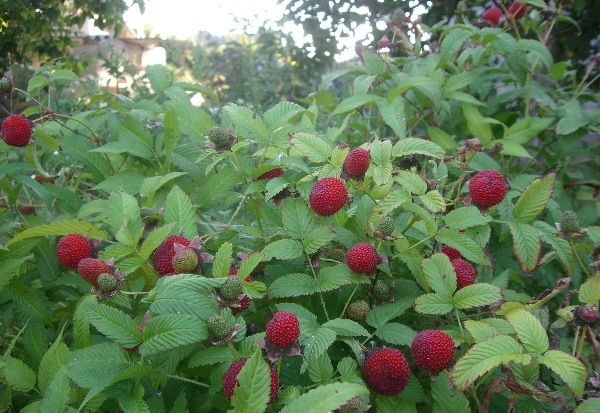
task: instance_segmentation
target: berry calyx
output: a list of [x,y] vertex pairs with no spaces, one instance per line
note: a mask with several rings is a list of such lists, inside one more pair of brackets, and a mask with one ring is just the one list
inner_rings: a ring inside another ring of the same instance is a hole
[[115,276],[109,273],[104,273],[99,275],[97,282],[98,290],[103,293],[109,293],[115,291],[118,285],[118,281]]
[[190,244],[190,240],[180,235],[171,235],[165,239],[154,252],[152,257],[154,269],[161,275],[165,276],[176,272],[172,264],[172,260],[176,253],[173,244],[178,243],[186,247]]
[[219,295],[224,299],[228,300],[232,300],[236,299],[242,292],[242,282],[239,277],[235,276],[230,276],[218,289]]
[[403,391],[408,382],[410,372],[408,364],[406,359],[400,350],[385,347],[380,349],[375,349],[366,356],[363,368],[363,376],[368,386],[379,393],[385,396],[392,396]]
[[309,195],[309,203],[314,212],[321,216],[329,216],[334,214],[342,208],[343,208],[347,201],[348,194],[343,181],[334,177],[326,177],[316,181]]
[[266,172],[256,178],[256,180],[272,179],[278,177],[282,175],[284,171],[281,167],[278,167]]
[[299,322],[296,316],[292,313],[285,311],[278,311],[266,325],[266,338],[270,344],[279,347],[288,347],[295,343],[300,334],[299,326]]
[[508,10],[508,15],[513,17],[516,20],[521,19],[525,14],[527,9],[527,5],[516,1],[509,6]]
[[498,24],[503,13],[501,9],[497,7],[491,7],[485,11],[483,15],[483,19],[497,25]]
[[346,264],[351,270],[357,273],[366,274],[371,272],[377,267],[377,253],[373,245],[366,243],[359,243],[346,252]]
[[449,366],[454,355],[454,342],[448,334],[439,330],[426,330],[417,334],[413,340],[411,346],[412,354],[416,364],[423,369],[432,372],[438,372]]
[[105,261],[99,259],[93,258],[82,258],[77,265],[77,269],[82,279],[88,283],[96,287],[99,275],[103,273],[110,273],[110,269],[108,265]]
[[30,123],[24,116],[18,115],[10,115],[4,119],[1,125],[1,135],[6,144],[16,147],[23,147],[28,145],[30,141],[32,133],[32,128]]
[[457,290],[458,290],[468,285],[474,284],[477,274],[475,268],[469,263],[463,259],[459,258],[451,261],[453,267],[456,274],[457,282]]
[[175,253],[173,257],[171,262],[172,266],[176,273],[193,273],[199,263],[199,259],[196,251],[191,248],[185,248]]
[[[234,362],[223,375],[223,387],[225,395],[230,401],[233,396],[236,388],[239,384],[237,377],[240,372],[247,361],[247,359],[241,359]],[[269,403],[273,402],[277,396],[279,387],[279,379],[277,373],[273,367],[269,363],[270,375],[270,394]]]
[[349,304],[346,310],[346,314],[348,318],[354,321],[361,322],[365,320],[370,310],[370,306],[366,301],[362,300],[358,300],[353,302]]
[[92,246],[89,239],[80,234],[69,234],[62,237],[57,244],[56,249],[56,254],[59,261],[65,266],[71,268],[76,268],[81,260],[85,258],[91,258],[93,254]]
[[462,256],[460,252],[456,249],[447,245],[442,245],[441,248],[441,252],[447,256],[450,260],[451,261],[457,259],[462,258]]
[[348,174],[352,176],[359,176],[364,174],[368,170],[370,163],[370,156],[369,151],[363,148],[356,148],[351,151],[347,156],[344,162],[344,167]]
[[207,322],[208,331],[216,340],[221,340],[228,336],[231,332],[232,326],[230,322],[222,316],[218,314],[211,314]]
[[499,204],[503,200],[507,190],[507,186],[504,177],[498,172],[494,170],[483,170],[474,175],[469,184],[469,193],[474,203],[480,206],[489,207]]

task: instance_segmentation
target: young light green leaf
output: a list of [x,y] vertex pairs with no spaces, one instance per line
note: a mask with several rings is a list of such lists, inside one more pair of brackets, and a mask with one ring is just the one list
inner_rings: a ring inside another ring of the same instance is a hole
[[464,322],[464,326],[471,335],[476,342],[481,342],[496,336],[500,334],[495,328],[486,323],[480,321],[472,320],[467,320]]
[[65,235],[75,233],[91,237],[89,238],[103,240],[107,238],[108,236],[107,232],[99,229],[90,222],[74,219],[57,220],[49,224],[39,225],[25,230],[17,234],[6,242],[6,247],[8,247],[15,243],[25,239],[42,236]]
[[410,171],[403,170],[399,170],[396,175],[395,180],[404,188],[414,194],[419,195],[424,194],[427,190],[427,184],[420,175]]
[[146,355],[150,355],[175,348],[181,346],[200,342],[208,337],[208,332],[206,324],[196,317],[185,314],[180,315],[170,314],[168,315],[162,315],[152,318],[145,327],[143,331],[143,343],[140,347],[140,353]]
[[338,104],[336,108],[332,113],[332,115],[342,114],[353,110],[367,104],[377,101],[381,99],[379,96],[375,95],[366,94],[364,95],[354,95],[350,97],[345,99]]
[[356,322],[351,320],[336,318],[328,321],[321,326],[326,327],[332,330],[339,336],[362,336],[366,337],[369,336],[369,332],[362,326]]
[[441,229],[436,236],[436,240],[441,243],[457,249],[465,259],[479,264],[490,265],[489,260],[484,256],[482,247],[479,245],[467,235],[456,230],[446,229]]
[[544,354],[549,348],[549,340],[546,331],[539,320],[534,315],[523,309],[516,309],[505,315],[507,319],[515,330],[519,339],[529,353],[534,354]]
[[465,395],[462,393],[452,390],[448,376],[445,372],[440,373],[431,386],[431,390],[433,401],[433,412],[438,413],[470,413],[471,411],[468,401]]
[[513,239],[513,249],[521,270],[528,275],[536,269],[541,257],[541,242],[538,229],[528,224],[509,222],[509,226]]
[[330,358],[326,352],[319,357],[310,360],[308,364],[308,368],[309,376],[314,383],[326,383],[332,379],[333,375],[333,366]]
[[579,290],[579,300],[584,303],[590,305],[594,305],[600,301],[600,274],[597,274],[586,281],[582,284]]
[[322,247],[329,244],[336,236],[336,233],[332,232],[331,227],[320,226],[316,227],[307,235],[305,240],[303,240],[305,253],[310,255],[315,253]]
[[474,206],[467,206],[455,209],[444,216],[444,220],[447,226],[452,229],[459,230],[467,229],[468,228],[483,225],[488,223],[493,219],[488,215],[482,215],[479,209]]
[[212,271],[212,275],[216,278],[221,278],[228,277],[231,265],[231,260],[232,256],[233,248],[232,244],[228,242],[224,242],[219,248],[214,258]]
[[314,134],[299,132],[294,134],[290,141],[290,143],[294,146],[305,156],[312,162],[321,163],[326,161],[329,157],[331,155],[332,149],[330,145]]
[[35,386],[36,380],[36,376],[33,370],[29,366],[19,359],[9,356],[4,358],[5,364],[3,368],[4,376],[4,380],[9,387],[16,391],[26,393],[30,391]]
[[313,227],[314,223],[314,218],[305,203],[297,200],[290,202],[286,202],[283,208],[282,217],[283,226],[290,236],[291,238],[298,239],[306,239]]
[[577,407],[574,411],[573,413],[597,413],[600,409],[600,398],[592,398],[584,401],[579,405]]
[[418,138],[406,138],[398,141],[393,148],[393,157],[400,157],[413,154],[419,154],[439,159],[443,158],[445,151],[438,145],[430,141]]
[[539,214],[544,210],[548,202],[554,191],[556,178],[557,170],[555,169],[542,176],[535,179],[526,187],[521,196],[515,205],[512,211],[514,217],[518,220],[524,222],[530,222]]
[[374,335],[387,343],[394,345],[406,345],[410,346],[413,340],[417,333],[412,329],[405,325],[397,323],[387,323],[380,328],[376,330]]
[[373,307],[367,316],[366,321],[368,325],[378,329],[382,327],[390,321],[402,315],[409,308],[413,305],[414,298],[410,297],[403,297],[392,302],[379,305]]
[[136,324],[127,314],[115,308],[102,304],[97,304],[89,303],[86,307],[87,316],[89,320],[96,328],[100,332],[124,347],[132,347],[140,343],[141,339],[140,333]]
[[379,106],[381,116],[387,125],[391,127],[395,134],[397,136],[401,139],[405,138],[406,132],[406,120],[404,100],[402,96],[398,95],[390,102],[386,99],[381,99],[377,100],[378,108]]
[[369,279],[365,275],[355,274],[344,264],[339,264],[332,267],[327,267],[323,268],[318,272],[317,283],[317,292],[325,292],[334,290],[344,285],[351,284],[369,284]]
[[448,257],[445,254],[437,253],[422,261],[423,272],[427,283],[431,289],[438,293],[448,295],[453,294],[456,289],[456,274],[452,265]]
[[441,193],[437,190],[433,190],[419,196],[419,198],[423,204],[430,212],[435,213],[443,213],[446,209],[446,203]]
[[384,215],[397,208],[401,205],[407,202],[411,199],[411,194],[408,190],[404,188],[393,190],[386,195],[377,205],[373,211],[373,214]]
[[482,283],[477,283],[465,286],[455,293],[453,299],[454,306],[460,309],[465,309],[490,305],[499,301],[502,299],[502,290],[498,287],[490,284]]
[[352,397],[365,395],[369,394],[369,390],[363,385],[351,383],[333,383],[318,387],[293,400],[282,409],[280,413],[320,413],[332,411],[338,408]]
[[69,401],[70,392],[71,390],[69,385],[70,383],[67,373],[66,367],[64,365],[60,367],[47,387],[39,409],[39,413],[47,413],[64,412]]
[[538,360],[545,365],[558,375],[567,385],[573,392],[577,398],[582,398],[584,388],[587,378],[587,371],[584,365],[576,358],[564,352],[556,350],[549,350]]
[[420,313],[425,314],[444,314],[448,313],[454,309],[453,300],[451,295],[438,293],[431,293],[419,296],[415,301],[415,310]]
[[140,254],[145,260],[149,259],[152,253],[167,237],[172,231],[176,224],[177,223],[174,222],[155,229],[149,233],[147,237],[142,244],[140,248]]
[[176,232],[183,231],[185,236],[190,239],[198,235],[198,231],[196,223],[196,217],[193,205],[189,197],[181,188],[174,186],[167,196],[166,200],[165,215],[165,223],[171,223],[176,222]]
[[264,254],[259,252],[255,252],[248,255],[243,259],[237,272],[237,276],[243,280],[249,276],[256,267],[264,258]]
[[166,159],[170,161],[170,157],[180,137],[180,133],[179,124],[176,114],[173,110],[168,110],[164,117],[164,134],[163,143],[165,151],[165,155]]
[[292,274],[288,274],[278,278],[268,287],[268,295],[273,298],[295,297],[314,294],[317,290],[317,285],[315,280],[313,277],[306,274],[299,274],[296,273]]
[[302,256],[304,251],[302,245],[299,241],[290,239],[281,239],[273,242],[264,247],[261,254],[264,254],[264,260],[268,261],[274,258],[281,260],[288,260],[297,258]]
[[261,349],[258,347],[251,357],[246,362],[237,376],[237,380],[240,384],[235,389],[231,402],[235,413],[261,413],[265,411],[269,398],[271,381],[269,367],[262,357]]
[[150,82],[150,84],[156,93],[162,92],[169,86],[170,82],[170,78],[169,74],[164,66],[159,64],[154,64],[146,66],[146,75]]

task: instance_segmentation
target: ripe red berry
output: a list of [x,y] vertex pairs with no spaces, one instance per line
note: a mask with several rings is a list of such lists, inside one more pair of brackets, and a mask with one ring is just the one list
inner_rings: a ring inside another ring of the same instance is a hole
[[348,194],[343,181],[334,177],[327,177],[318,180],[311,190],[309,197],[309,203],[314,212],[321,216],[328,216],[332,215],[341,209],[347,203]]
[[432,372],[437,372],[447,367],[451,362],[454,355],[454,342],[448,334],[439,330],[426,330],[417,334],[411,345],[412,354],[416,364],[423,369]]
[[356,148],[349,153],[346,158],[344,162],[344,166],[349,175],[355,176],[364,174],[368,170],[370,162],[370,156],[368,151],[362,148]]
[[363,368],[363,375],[367,385],[384,396],[392,396],[403,391],[408,382],[410,371],[406,359],[399,349],[385,348],[377,349],[368,354],[365,360]]
[[491,7],[485,11],[483,15],[483,19],[490,22],[494,24],[498,24],[501,17],[503,13],[501,9],[497,7]]
[[447,245],[442,245],[441,248],[441,252],[446,255],[447,255],[450,260],[451,261],[457,259],[462,258],[462,256],[460,252],[456,249]]
[[521,19],[525,14],[527,9],[527,5],[516,1],[509,6],[508,11],[508,15],[512,15],[514,19]]
[[473,266],[463,259],[459,258],[452,261],[452,265],[455,271],[457,280],[457,290],[458,290],[468,285],[474,284],[477,274],[475,269]]
[[[240,372],[247,361],[247,359],[241,359],[234,362],[228,369],[223,376],[223,388],[227,399],[231,400],[234,394],[235,389],[239,384],[237,377]],[[279,381],[276,370],[269,364],[271,382],[269,403],[273,402],[278,395]]]
[[176,253],[174,249],[174,244],[178,243],[186,247],[190,244],[190,240],[180,235],[171,235],[165,239],[153,253],[153,267],[159,274],[165,276],[171,273],[176,273],[172,265],[172,260]]
[[1,125],[1,135],[6,144],[17,147],[23,147],[29,144],[32,133],[32,129],[30,123],[24,116],[18,115],[10,115],[4,119]]
[[110,269],[106,262],[102,260],[94,258],[82,258],[78,264],[77,269],[82,279],[94,286],[98,286],[97,285],[98,276],[103,273],[110,273]]
[[297,340],[300,334],[298,318],[293,314],[286,311],[278,311],[266,325],[266,338],[270,344],[279,347],[289,347]]
[[272,179],[278,177],[282,175],[284,171],[280,166],[269,171],[264,173],[255,179],[259,180],[268,179]]
[[80,261],[85,258],[91,258],[93,253],[91,244],[88,238],[80,234],[70,234],[62,237],[59,241],[56,247],[56,252],[58,260],[65,266],[71,268],[77,268]]
[[366,274],[371,272],[377,267],[377,253],[373,245],[366,243],[359,243],[346,252],[346,264],[351,270],[357,273]]
[[504,177],[499,172],[492,170],[483,170],[474,175],[469,184],[469,192],[474,203],[480,206],[489,207],[499,204],[503,200],[507,190],[507,186]]

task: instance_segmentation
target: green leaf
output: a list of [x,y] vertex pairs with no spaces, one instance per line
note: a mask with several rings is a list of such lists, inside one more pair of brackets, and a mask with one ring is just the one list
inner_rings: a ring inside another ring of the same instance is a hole
[[467,206],[452,210],[444,216],[444,221],[449,228],[459,230],[486,224],[492,221],[492,217],[488,215],[482,215],[479,209],[474,206]]
[[264,254],[264,260],[268,261],[274,258],[282,260],[288,260],[297,258],[303,256],[303,249],[302,244],[298,241],[290,239],[283,239],[271,243],[266,246],[262,249],[262,254]]
[[340,102],[336,108],[332,113],[332,115],[336,115],[345,113],[353,110],[367,104],[381,100],[380,97],[376,95],[365,94],[363,95],[354,95],[350,97],[345,99],[341,102]]
[[513,239],[513,249],[520,267],[524,273],[529,274],[536,269],[541,256],[541,242],[538,230],[534,227],[530,225],[522,223],[517,223],[509,222],[509,226]]
[[553,65],[553,59],[551,54],[547,47],[543,44],[537,40],[521,38],[517,41],[517,45],[518,49],[527,53],[530,53],[540,60],[547,69]]
[[97,388],[101,389],[106,386],[122,371],[131,365],[128,358],[121,346],[115,343],[102,343],[87,347],[83,349],[74,351],[71,354],[70,360],[67,364],[67,371],[70,378],[79,386],[85,388]]
[[51,347],[46,352],[42,358],[38,370],[38,389],[43,392],[45,391],[58,372],[62,365],[66,363],[69,357],[70,353],[69,349],[66,344],[62,342],[62,335],[59,335]]
[[16,235],[6,243],[7,247],[24,239],[43,236],[67,235],[72,233],[76,233],[87,236],[94,239],[98,239],[102,240],[107,239],[108,235],[106,231],[100,230],[96,226],[89,222],[75,219],[68,219],[55,221],[49,224],[40,225],[35,227],[24,230]]
[[433,412],[438,413],[470,413],[471,411],[468,400],[464,394],[456,391],[452,390],[448,376],[445,372],[441,372],[438,376],[432,383],[431,388],[431,393],[433,400]]
[[418,196],[421,201],[430,212],[437,213],[443,213],[446,209],[446,203],[441,193],[437,190],[431,190],[425,194]]
[[446,150],[453,150],[460,146],[459,145],[450,134],[443,130],[439,128],[428,125],[427,128],[427,134],[433,142],[441,147]]
[[587,378],[587,371],[583,363],[574,357],[566,353],[556,350],[549,350],[538,360],[545,365],[558,375],[567,385],[578,399],[582,397],[584,388]]
[[300,114],[306,112],[305,108],[295,103],[288,101],[282,101],[284,102],[279,102],[264,113],[263,118],[272,129],[274,129],[286,123]]
[[376,185],[384,185],[391,179],[393,168],[392,161],[391,163],[392,146],[391,141],[387,140],[385,141],[375,141],[371,146],[370,151],[370,155],[373,166],[373,177]]
[[548,129],[555,119],[550,118],[539,118],[532,117],[518,120],[505,131],[504,139],[516,142],[521,144],[525,144],[537,136],[542,132]]
[[136,323],[125,313],[115,308],[102,304],[94,304],[90,303],[86,306],[86,310],[90,323],[94,325],[98,331],[115,341],[124,347],[132,347],[140,343],[141,337]]
[[318,272],[317,281],[317,292],[325,292],[334,290],[346,284],[369,284],[369,279],[365,275],[355,274],[344,264],[339,264],[332,267],[327,267],[323,268]]
[[526,187],[521,196],[515,205],[512,211],[515,218],[520,221],[525,222],[530,222],[544,210],[554,190],[557,170],[553,170],[548,173],[535,179]]
[[440,48],[441,52],[440,64],[443,62],[453,63],[455,59],[457,54],[462,47],[465,41],[471,36],[471,32],[456,26],[451,28],[443,38]]
[[237,377],[239,384],[235,389],[234,394],[231,401],[235,413],[261,413],[265,411],[269,398],[271,382],[269,367],[262,357],[261,349],[258,347],[251,357],[245,363]]
[[91,303],[96,303],[96,295],[89,294],[82,297],[77,303],[73,317],[73,332],[75,342],[79,348],[83,348],[92,344],[92,341],[90,329],[90,322],[87,313],[87,306]]
[[183,172],[171,172],[164,175],[154,176],[145,178],[141,183],[137,189],[136,193],[138,193],[143,197],[151,199],[158,190],[173,180],[179,177],[187,175],[187,173]]
[[401,188],[390,192],[379,202],[373,211],[373,214],[378,215],[384,215],[394,210],[403,204],[411,200],[411,195],[409,191],[404,188]]
[[523,309],[516,309],[505,315],[507,319],[515,330],[520,341],[525,347],[528,352],[532,354],[544,354],[549,348],[549,340],[546,331],[539,320],[534,315]]
[[457,361],[452,370],[451,377],[454,386],[458,391],[462,391],[472,384],[476,379],[502,364],[507,364],[511,362],[519,364],[528,364],[531,360],[531,355],[523,353],[523,349],[519,343],[512,337],[504,335],[500,335],[476,344],[461,358]]
[[366,49],[362,49],[362,59],[365,66],[370,73],[375,75],[379,75],[384,73],[386,68],[386,64],[384,60],[381,55],[374,50]]
[[304,241],[304,249],[306,253],[310,255],[315,253],[322,247],[327,245],[336,237],[336,233],[332,232],[331,227],[321,226],[315,228],[309,233]]
[[395,180],[404,188],[412,193],[419,195],[425,194],[427,190],[427,184],[420,175],[410,171],[403,170],[399,170],[396,174]]
[[592,398],[584,401],[579,405],[577,407],[574,411],[573,413],[597,413],[600,409],[600,398]]
[[167,196],[166,201],[165,213],[164,215],[166,223],[177,223],[175,228],[177,232],[183,231],[185,236],[190,239],[198,235],[198,231],[196,223],[196,216],[194,212],[194,208],[190,199],[184,191],[175,185]]
[[431,289],[438,293],[446,295],[451,295],[455,291],[457,286],[456,281],[456,275],[449,258],[445,254],[437,253],[422,261],[423,272],[427,283]]
[[382,327],[387,323],[397,317],[401,316],[406,310],[412,306],[414,301],[412,297],[403,297],[392,302],[375,306],[371,310],[368,314],[366,320],[367,324],[378,329]]
[[[396,413],[400,412],[405,413],[417,413],[416,402],[411,400],[403,399],[402,396],[407,397],[407,389],[405,389],[400,395],[390,396],[386,396],[378,395],[375,400],[376,401],[377,413]],[[406,387],[410,386],[411,381],[409,379],[409,385]]]
[[351,320],[336,318],[328,321],[321,326],[326,327],[332,330],[339,336],[363,336],[367,337],[371,334],[362,326],[356,322]]
[[499,287],[490,284],[482,283],[477,283],[465,286],[455,293],[453,299],[454,306],[460,309],[465,309],[490,305],[499,301],[503,298],[502,291]]
[[150,355],[175,348],[181,346],[200,342],[208,337],[208,331],[206,325],[194,316],[183,314],[180,315],[170,314],[168,315],[160,315],[151,319],[146,325],[143,331],[143,343],[140,347],[140,353],[144,355]]
[[174,222],[155,229],[149,233],[147,237],[142,244],[140,248],[140,254],[145,260],[149,259],[153,252],[168,236],[172,231],[176,224],[177,223]]
[[39,413],[49,413],[64,412],[69,401],[70,393],[70,382],[67,375],[67,371],[65,366],[61,366],[58,370],[49,384],[46,390],[39,409]]
[[402,96],[398,95],[390,102],[386,99],[380,99],[376,101],[379,107],[381,116],[385,123],[391,127],[395,134],[397,136],[401,139],[405,138],[406,132],[406,120],[404,100]]
[[374,335],[380,339],[390,344],[395,345],[405,345],[410,346],[417,333],[412,329],[405,325],[397,323],[387,323],[376,331]]
[[454,309],[453,300],[451,296],[446,294],[434,293],[420,295],[415,301],[415,310],[420,313],[425,314],[444,314],[448,313]]
[[73,72],[69,70],[61,69],[62,70],[57,70],[51,73],[49,77],[50,81],[59,80],[67,80],[78,81],[80,80],[78,76]]
[[156,93],[162,92],[169,86],[170,82],[170,78],[169,74],[164,66],[159,64],[154,64],[146,67],[146,75],[148,78],[152,87]]
[[306,359],[301,370],[304,371],[308,365],[306,363],[311,359],[315,359],[326,353],[328,348],[333,344],[336,338],[336,334],[332,329],[322,326],[317,328],[315,332],[305,339],[302,339],[301,343],[304,348],[304,355]]
[[150,413],[150,409],[144,400],[144,388],[142,384],[136,384],[133,389],[129,392],[119,397],[119,405],[124,413]]
[[479,342],[484,341],[500,334],[497,329],[484,322],[472,320],[466,320],[464,323],[465,328],[467,329],[475,341],[475,342]]
[[[207,319],[213,313],[217,311],[216,303],[211,299],[207,292],[213,289],[211,288],[204,293],[188,288],[184,286],[175,284],[167,286],[163,289],[154,297],[154,301],[151,305],[150,310],[154,313],[163,315],[170,314],[184,314],[193,315],[202,319]],[[224,282],[225,278],[216,279]]]
[[479,264],[490,265],[489,260],[484,255],[482,247],[473,240],[467,235],[456,230],[446,229],[441,229],[436,236],[436,240],[441,243],[457,249],[465,259]]
[[133,196],[124,192],[115,192],[110,195],[108,207],[108,220],[117,240],[124,245],[133,246],[137,246],[140,239],[143,233],[143,229],[138,202]]
[[446,152],[440,146],[433,142],[418,138],[406,138],[398,141],[393,148],[393,157],[400,157],[413,154],[420,154],[435,158],[442,159]]
[[579,290],[579,295],[578,297],[581,302],[590,305],[596,305],[600,299],[600,274],[597,274],[586,281],[582,284]]
[[292,274],[288,274],[278,278],[268,288],[268,295],[273,298],[296,297],[306,295],[311,295],[317,292],[317,285],[316,281],[313,277],[306,274],[294,273]]
[[326,383],[330,381],[333,376],[333,367],[330,359],[326,352],[319,357],[310,360],[308,364],[308,369],[309,375],[311,379],[314,383]]
[[291,202],[286,202],[283,207],[282,218],[283,226],[289,234],[291,238],[300,239],[306,239],[309,233],[313,229],[314,220],[313,216],[305,203],[298,200],[295,200]]
[[351,383],[333,383],[318,387],[293,400],[282,409],[280,413],[319,413],[328,412],[336,409],[353,397],[367,395],[369,394],[369,390],[363,385]]
[[3,370],[4,372],[4,379],[7,385],[16,391],[26,393],[33,389],[36,382],[36,376],[33,370],[29,366],[19,359],[8,356],[4,358],[5,365]]
[[230,350],[227,346],[215,346],[202,349],[197,351],[190,359],[188,365],[189,368],[194,368],[202,366],[208,366],[216,364],[227,363],[232,363],[235,359]]
[[233,251],[233,247],[231,243],[225,241],[219,248],[214,258],[212,271],[212,275],[216,278],[221,278],[228,277],[230,269],[231,263],[231,259]]
[[256,267],[264,258],[264,254],[255,252],[248,255],[243,259],[237,272],[237,276],[243,280],[249,276]]
[[305,156],[312,162],[321,163],[326,161],[329,157],[331,155],[332,149],[330,145],[314,134],[299,132],[294,134],[290,141],[290,143],[294,146]]

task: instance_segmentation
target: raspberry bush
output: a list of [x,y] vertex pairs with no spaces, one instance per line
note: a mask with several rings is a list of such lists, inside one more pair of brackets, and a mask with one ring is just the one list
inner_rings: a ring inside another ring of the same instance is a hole
[[[137,95],[86,94],[79,78],[56,62],[37,70],[25,91],[16,87],[10,91],[30,103],[22,114],[34,127],[25,147],[1,143],[0,328],[0,411],[188,412],[467,412],[598,411],[600,386],[596,371],[600,350],[598,340],[600,277],[599,175],[592,151],[598,147],[600,116],[588,107],[600,100],[588,87],[592,79],[576,79],[567,62],[554,62],[547,46],[556,20],[568,21],[560,5],[556,10],[537,0],[511,12],[514,17],[428,28],[405,20],[389,20],[389,40],[372,49],[359,49],[357,62],[325,77],[316,93],[297,102],[280,102],[262,113],[238,104],[218,105],[205,87],[175,80],[169,68],[150,66]],[[190,93],[205,93],[209,108],[197,108],[190,103]],[[499,179],[488,187],[475,178],[482,173]],[[425,49],[423,30],[434,36]],[[506,16],[510,2],[497,2]]]

